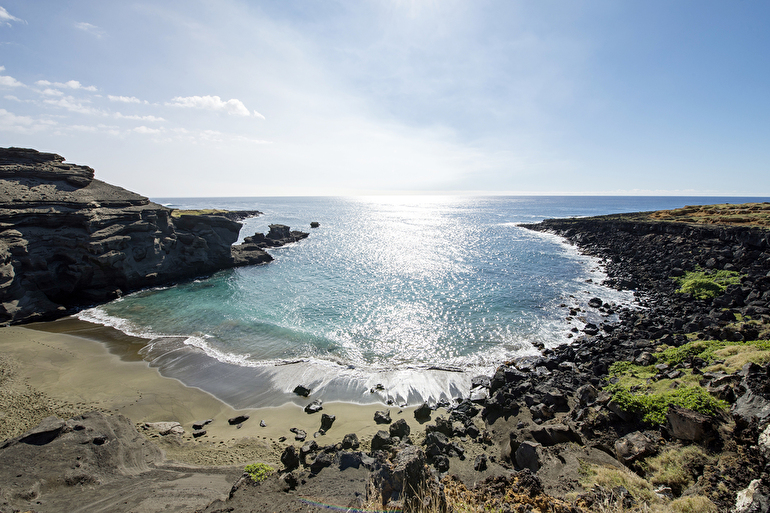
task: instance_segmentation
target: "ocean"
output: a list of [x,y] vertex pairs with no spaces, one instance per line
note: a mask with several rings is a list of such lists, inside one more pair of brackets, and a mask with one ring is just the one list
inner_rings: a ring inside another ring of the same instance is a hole
[[[518,225],[544,219],[678,208],[687,205],[768,200],[764,198],[645,197],[509,197],[381,196],[341,198],[300,197],[232,198],[152,198],[159,203],[179,209],[218,208],[232,210],[260,210],[265,214],[244,221],[240,238],[268,230],[269,224],[284,224],[311,234],[306,240],[268,251],[276,258],[270,264],[227,270],[186,283],[137,292],[78,314],[80,319],[113,327],[146,341],[139,354],[164,375],[208,392],[238,409],[308,402],[291,393],[297,384],[312,388],[312,399],[361,403],[385,402],[402,405],[448,400],[467,395],[472,376],[491,374],[502,361],[539,354],[536,345],[551,347],[570,342],[584,323],[607,320],[586,304],[593,297],[621,305],[633,305],[633,291],[616,291],[602,286],[604,275],[599,261],[583,255],[556,236],[528,231]],[[574,306],[581,309],[580,315],[566,319]],[[309,228],[315,220],[321,227]]]

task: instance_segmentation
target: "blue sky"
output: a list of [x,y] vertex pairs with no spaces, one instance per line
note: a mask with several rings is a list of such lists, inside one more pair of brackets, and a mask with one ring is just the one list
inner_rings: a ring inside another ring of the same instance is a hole
[[98,178],[150,196],[340,195],[382,193],[640,194],[770,196],[770,3],[758,1],[532,1],[244,1],[94,1],[0,0],[0,146],[30,147],[63,155],[70,162],[94,166]]

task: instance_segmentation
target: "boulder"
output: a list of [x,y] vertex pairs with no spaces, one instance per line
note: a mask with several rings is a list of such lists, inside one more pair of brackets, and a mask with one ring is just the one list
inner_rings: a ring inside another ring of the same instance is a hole
[[186,432],[179,422],[155,422],[153,423],[145,423],[145,427],[159,432],[160,435],[165,436],[170,434],[181,435]]
[[431,415],[432,411],[430,407],[427,403],[423,403],[422,405],[417,408],[414,412],[414,417],[419,421],[423,421],[430,420]]
[[213,419],[206,419],[208,420],[194,422],[192,426],[194,430],[200,430],[207,425],[213,422]]
[[228,424],[231,425],[236,425],[241,424],[250,418],[250,416],[248,415],[238,415],[238,416],[228,419]]
[[523,441],[518,446],[514,455],[515,462],[518,467],[524,469],[528,469],[532,472],[535,473],[541,468],[542,454],[541,444],[535,442]]
[[354,432],[350,434],[346,434],[343,439],[342,444],[342,449],[357,449],[360,444],[357,436]]
[[562,424],[553,424],[542,427],[542,428],[531,431],[532,436],[538,442],[544,446],[551,446],[559,444],[573,442],[582,445],[582,441],[580,435],[569,426]]
[[293,393],[299,396],[304,397],[308,397],[311,392],[311,389],[302,385],[299,385],[294,388]]
[[318,399],[317,399],[308,404],[304,409],[304,411],[309,414],[317,413],[323,409],[322,405],[322,401]]
[[614,445],[617,458],[620,462],[627,466],[636,461],[647,457],[656,453],[656,445],[647,436],[640,432],[636,431],[628,434],[616,441]]
[[403,441],[410,433],[410,427],[405,419],[400,419],[390,425],[389,430],[391,437],[397,437]]
[[299,467],[300,463],[300,459],[296,449],[294,446],[287,446],[284,450],[280,458],[281,462],[287,470],[291,470]]
[[380,410],[375,412],[374,417],[375,423],[380,424],[390,424],[392,421],[389,410]]
[[760,479],[753,479],[748,487],[738,492],[735,505],[731,513],[761,513],[770,511],[770,497],[762,492],[762,483]]
[[389,433],[382,430],[379,430],[374,436],[371,443],[371,452],[389,448],[393,443],[393,439],[390,437]]
[[675,438],[702,443],[709,443],[717,437],[715,426],[715,420],[711,417],[679,406],[671,405],[666,416],[667,422],[666,427],[670,435]]
[[321,419],[321,429],[325,432],[329,430],[332,426],[335,420],[336,420],[336,416],[334,415],[330,415],[323,413]]

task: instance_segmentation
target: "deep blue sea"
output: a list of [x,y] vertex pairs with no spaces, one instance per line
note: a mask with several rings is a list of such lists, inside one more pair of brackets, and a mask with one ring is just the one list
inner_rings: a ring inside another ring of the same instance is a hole
[[[602,318],[586,304],[593,297],[620,304],[633,303],[633,293],[613,291],[600,285],[604,277],[599,261],[583,256],[556,236],[528,231],[517,225],[543,219],[677,208],[687,205],[768,200],[764,198],[647,197],[501,197],[381,196],[346,198],[153,198],[158,203],[180,209],[215,208],[263,211],[264,215],[244,221],[240,238],[268,230],[268,225],[275,223],[310,232],[309,238],[270,252],[276,259],[268,264],[225,271],[184,284],[138,292],[79,314],[81,319],[112,326],[148,341],[140,353],[165,375],[207,391],[238,408],[278,405],[296,399],[291,392],[298,383],[313,388],[313,397],[364,403],[391,400],[398,405],[466,396],[472,376],[491,373],[503,361],[537,353],[534,342],[550,347],[571,342],[572,329]],[[581,315],[567,321],[569,307],[582,307]],[[320,228],[310,229],[310,221],[320,222]]]

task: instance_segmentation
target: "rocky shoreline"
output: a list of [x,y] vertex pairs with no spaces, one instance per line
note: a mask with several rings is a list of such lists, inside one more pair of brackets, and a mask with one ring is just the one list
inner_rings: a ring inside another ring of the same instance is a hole
[[186,280],[228,268],[269,262],[273,259],[264,249],[295,241],[308,235],[276,224],[266,236],[260,234],[262,244],[247,240],[244,244],[233,246],[238,238],[242,220],[260,212],[254,211],[173,216],[173,211],[140,195],[95,179],[93,168],[67,164],[62,156],[19,148],[0,148],[0,325],[52,319],[70,314],[78,308],[114,299],[130,291]]
[[[770,339],[770,232],[761,229],[652,222],[609,216],[576,220],[548,220],[525,228],[558,234],[603,261],[612,287],[636,290],[640,308],[621,308],[595,298],[588,307],[617,321],[586,325],[572,344],[544,351],[541,357],[506,363],[492,376],[475,378],[469,396],[450,405],[424,405],[413,413],[425,424],[424,433],[411,433],[395,422],[373,438],[367,452],[357,451],[356,442],[323,447],[313,441],[286,448],[281,459],[284,469],[261,487],[246,477],[235,485],[228,500],[211,505],[205,512],[244,511],[274,494],[299,495],[314,476],[366,468],[375,486],[374,501],[370,490],[368,505],[396,510],[438,511],[495,505],[506,511],[527,511],[536,506],[542,511],[709,511],[767,511],[770,506],[770,484],[767,468],[770,446],[770,352],[731,370],[719,359],[708,361],[687,352],[676,364],[665,363],[662,356],[698,340],[719,342],[722,346]],[[619,382],[617,362],[652,370],[646,381],[682,390],[694,383],[722,403],[710,416],[672,402],[664,405],[663,421],[650,421],[644,414],[618,399],[611,386]],[[675,278],[700,269],[726,270],[738,273],[741,279],[710,300],[679,292]],[[579,307],[565,305],[565,315],[580,316]],[[344,506],[361,507],[364,498],[352,499]],[[380,412],[381,423],[390,420],[389,412]]]

